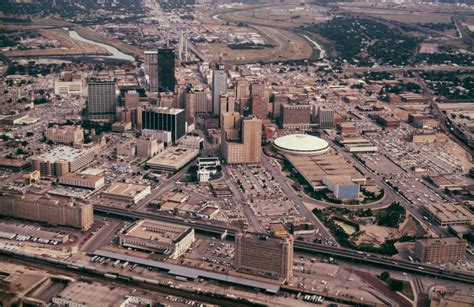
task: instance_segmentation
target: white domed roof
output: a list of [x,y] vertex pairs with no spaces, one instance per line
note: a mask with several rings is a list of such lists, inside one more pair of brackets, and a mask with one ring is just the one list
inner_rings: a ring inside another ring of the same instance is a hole
[[320,154],[326,152],[329,148],[328,142],[320,138],[311,135],[305,134],[293,134],[280,137],[274,140],[274,145],[276,148],[289,153],[293,152],[297,154],[302,154],[306,153],[311,154]]

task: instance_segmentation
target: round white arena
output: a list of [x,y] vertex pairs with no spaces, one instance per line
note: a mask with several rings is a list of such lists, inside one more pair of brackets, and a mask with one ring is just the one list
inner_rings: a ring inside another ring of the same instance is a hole
[[280,137],[274,140],[273,144],[276,149],[280,152],[284,154],[299,155],[320,155],[325,153],[329,150],[329,146],[328,142],[320,138],[311,135],[305,134],[293,134]]

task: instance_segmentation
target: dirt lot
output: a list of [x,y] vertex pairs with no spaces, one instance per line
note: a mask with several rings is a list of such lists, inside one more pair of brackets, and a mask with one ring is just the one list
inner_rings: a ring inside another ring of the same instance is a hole
[[79,55],[83,54],[102,55],[107,55],[109,54],[105,49],[95,45],[81,42],[72,39],[64,29],[58,29],[39,29],[38,32],[46,41],[58,41],[61,47],[57,48],[39,49],[27,50],[18,50],[5,52],[5,55],[11,57],[18,57],[54,55]]
[[[210,44],[198,47],[207,55],[211,61],[217,60],[221,53],[227,61],[236,63],[243,62],[271,61],[286,60],[297,60],[310,58],[312,54],[312,48],[308,41],[302,37],[289,30],[297,24],[287,24],[270,20],[260,19],[252,17],[252,13],[255,6],[247,9],[239,8],[239,10],[218,10],[209,12],[201,17],[202,22],[209,25],[220,27],[230,32],[245,29],[258,32],[268,42],[276,47],[254,50],[244,49],[236,50],[230,49],[226,44]],[[219,18],[234,23],[242,22],[248,27],[237,27],[225,25],[220,21],[211,17],[217,14],[220,14]],[[278,23],[278,27],[274,26]],[[250,17],[245,16],[250,14]]]
[[396,6],[387,6],[379,5],[376,7],[370,5],[359,4],[349,4],[339,6],[342,10],[354,13],[361,13],[390,20],[394,20],[406,23],[449,23],[454,12],[444,11],[435,7],[429,10],[427,10],[426,6],[422,7],[412,6],[406,7]]

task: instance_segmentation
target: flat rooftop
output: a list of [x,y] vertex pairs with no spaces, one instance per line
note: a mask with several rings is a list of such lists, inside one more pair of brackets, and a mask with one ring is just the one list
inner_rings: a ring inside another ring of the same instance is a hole
[[460,244],[458,243],[465,244],[465,241],[460,239],[457,237],[448,237],[446,238],[434,238],[428,239],[418,240],[421,245],[427,247],[432,246],[447,245]]
[[79,304],[89,305],[91,302],[91,297],[93,297],[95,302],[100,302],[102,306],[119,306],[124,300],[124,293],[115,287],[106,286],[102,284],[96,283],[74,282],[68,286],[55,297],[58,298]]
[[147,161],[147,164],[152,167],[177,170],[183,167],[199,155],[199,149],[190,148],[179,146],[174,146],[167,149],[158,154],[151,159]]
[[287,155],[286,158],[306,180],[312,187],[323,185],[322,182],[323,178],[342,176],[350,176],[352,181],[362,182],[365,181],[365,177],[360,173],[340,155],[336,155],[330,151],[326,154],[313,156],[301,156]]
[[453,203],[434,203],[430,204],[426,204],[422,206],[433,215],[437,217],[440,220],[444,222],[465,221],[470,221],[471,224],[474,220],[474,215],[467,209],[461,205],[457,205]]
[[89,152],[91,149],[77,149],[72,147],[66,146],[59,146],[46,153],[33,157],[36,158],[40,158],[41,160],[48,161],[52,163],[54,163],[60,160],[65,160],[69,162],[71,162],[77,159],[83,155]]
[[169,114],[174,115],[184,112],[184,109],[175,108],[161,107],[149,107],[144,111],[148,110],[153,111],[157,113]]
[[133,197],[138,194],[142,193],[144,190],[149,189],[149,186],[145,185],[141,185],[126,183],[118,182],[114,182],[107,188],[103,191],[103,193],[116,196]]
[[170,244],[180,240],[181,236],[188,232],[192,228],[185,226],[159,221],[154,221],[145,219],[139,221],[136,223],[126,231],[125,236],[130,237],[134,237],[143,239],[154,240],[164,243]]

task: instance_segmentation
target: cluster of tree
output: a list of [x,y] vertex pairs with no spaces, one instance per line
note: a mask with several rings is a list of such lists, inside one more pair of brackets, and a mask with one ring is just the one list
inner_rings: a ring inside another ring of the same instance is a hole
[[390,227],[395,228],[393,227],[398,227],[400,223],[404,221],[406,217],[406,211],[398,202],[394,202],[387,208],[379,211],[376,216],[377,218],[377,225],[382,226]]
[[58,15],[64,18],[75,18],[79,16],[82,18],[87,18],[87,16],[94,15],[100,10],[104,10],[119,13],[128,13],[143,14],[145,10],[140,1],[132,0],[107,0],[103,1],[91,0],[77,0],[73,1],[67,0],[57,0],[53,1],[47,0],[37,0],[29,2],[23,2],[12,0],[0,1],[0,11],[4,12],[8,17],[23,15],[34,15],[45,16]]
[[26,65],[19,64],[18,62],[13,62],[8,68],[6,72],[7,75],[28,75],[33,76],[40,75],[44,76],[48,75],[52,73],[59,73],[61,66],[56,64],[37,64],[33,61],[29,61]]
[[428,87],[434,91],[435,95],[441,96],[453,100],[461,99],[464,100],[474,99],[474,78],[471,74],[458,71],[430,71],[421,73],[421,77],[426,81]]
[[187,7],[191,7],[195,5],[195,0],[158,0],[158,2],[161,8],[165,11],[169,11],[177,9],[182,9]]
[[371,63],[371,59],[364,57],[361,53],[365,50],[371,58],[385,64],[401,65],[407,63],[418,44],[418,40],[408,36],[396,29],[390,28],[384,24],[370,19],[351,16],[341,16],[323,23],[307,26],[306,30],[317,33],[325,37],[332,42],[337,53],[344,59],[354,64],[367,65]]
[[419,54],[416,59],[416,62],[421,63],[423,62],[429,64],[454,64],[462,66],[470,66],[474,65],[474,55],[465,53],[454,53],[440,52],[442,53],[425,54],[427,53]]
[[387,283],[387,284],[392,291],[402,291],[404,287],[403,281],[396,279],[391,278],[389,272],[383,271],[379,277],[382,280]]
[[228,44],[228,47],[231,49],[257,49],[274,48],[274,45],[270,44],[257,44],[249,42],[244,42],[246,43],[242,43]]
[[382,98],[387,97],[387,94],[398,94],[402,93],[407,92],[421,93],[422,91],[421,87],[416,83],[411,82],[405,83],[401,82],[397,85],[387,85],[383,86],[379,92],[379,97]]
[[395,76],[389,72],[381,71],[379,72],[375,71],[367,71],[369,72],[365,72],[363,76],[365,80],[372,80],[376,81],[385,80],[394,80],[395,78]]
[[336,224],[331,217],[326,214],[322,211],[316,208],[312,211],[318,219],[322,221],[325,226],[329,229],[334,236],[338,243],[342,246],[346,248],[352,249],[365,252],[381,254],[391,256],[398,253],[398,252],[394,245],[398,240],[388,240],[383,243],[378,247],[376,247],[371,244],[362,244],[358,245],[354,243],[350,240],[350,235],[345,232],[342,227]]
[[419,26],[433,30],[442,32],[445,31],[456,29],[456,27],[453,22],[449,23],[428,23],[418,24]]

